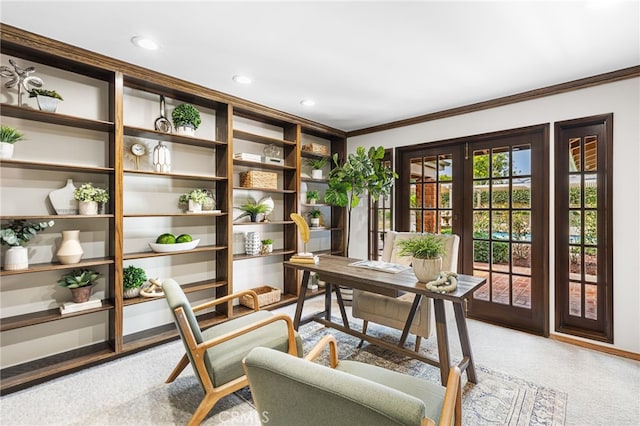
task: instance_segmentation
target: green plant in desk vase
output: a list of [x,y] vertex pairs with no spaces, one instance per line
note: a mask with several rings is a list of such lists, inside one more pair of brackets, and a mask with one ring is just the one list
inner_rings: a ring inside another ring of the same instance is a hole
[[[445,253],[444,244],[441,238],[434,234],[423,234],[415,237],[399,241],[398,244],[400,248],[399,254],[402,256],[412,256],[412,266],[415,276],[422,282],[430,283],[441,278],[442,266],[442,257]],[[445,280],[449,279],[448,274]]]

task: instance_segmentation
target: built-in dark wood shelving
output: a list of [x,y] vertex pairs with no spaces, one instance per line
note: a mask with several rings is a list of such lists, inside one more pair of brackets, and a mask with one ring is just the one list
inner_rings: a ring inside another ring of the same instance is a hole
[[0,216],[0,220],[17,220],[21,219],[28,220],[37,220],[41,219],[48,220],[65,220],[70,219],[74,220],[81,219],[95,219],[108,218],[112,218],[115,216],[112,214],[98,214],[96,215],[34,215],[16,216],[12,215]]
[[214,148],[219,145],[227,145],[226,142],[195,137],[162,132],[154,130],[129,126],[124,126],[124,136],[130,136],[163,141],[203,147]]
[[271,252],[272,253],[254,255],[240,254],[233,254],[233,261],[240,260],[253,259],[262,257],[275,256],[290,254],[296,253],[296,250],[288,249],[278,249]]
[[111,122],[84,118],[57,113],[47,112],[29,108],[6,104],[0,104],[0,115],[5,116],[65,126],[104,132],[108,132],[113,131],[115,125]]
[[[192,283],[184,284],[180,284],[184,292],[187,293],[195,292],[208,289],[222,287],[228,285],[228,281],[224,280],[209,280],[205,281],[201,281]],[[125,298],[123,302],[124,306],[135,305],[133,304],[143,303],[159,299],[156,297],[146,297],[140,296],[134,298],[126,299]]]
[[163,252],[145,252],[125,254],[123,256],[123,260],[128,260],[146,258],[159,257],[166,256],[181,255],[193,253],[206,252],[220,251],[228,248],[225,246],[218,246],[213,245],[209,246],[199,246],[191,250],[161,253]]
[[122,216],[126,218],[130,217],[132,218],[149,217],[209,217],[224,216],[228,214],[227,212],[213,213],[206,213],[202,212],[194,213],[189,213],[180,212],[176,213],[155,213],[133,214],[125,214]]
[[233,130],[233,137],[239,139],[245,140],[258,143],[269,145],[273,144],[279,146],[291,145],[295,146],[297,142],[293,141],[285,140],[268,137],[244,131],[238,130]]
[[4,270],[0,271],[0,276],[4,276],[24,274],[50,271],[57,270],[73,269],[86,268],[94,266],[113,264],[114,262],[113,258],[107,257],[102,257],[100,258],[82,259],[79,263],[73,264],[62,264],[58,262],[32,264],[31,263],[27,269],[15,270]]
[[244,160],[234,159],[233,162],[234,165],[258,169],[284,170],[296,170],[296,166],[285,165],[266,163],[254,161],[248,161]]
[[103,299],[101,307],[62,315],[58,307],[42,311],[36,312],[4,318],[0,322],[0,331],[6,331],[24,327],[36,325],[48,322],[60,320],[107,310],[113,309],[114,305],[109,299]]
[[302,157],[318,159],[331,156],[327,155],[322,154],[313,152],[301,150],[301,155]]
[[114,169],[109,167],[87,166],[72,164],[62,164],[39,162],[28,161],[12,159],[10,160],[4,159],[0,161],[0,166],[5,167],[11,167],[29,169],[49,170],[56,171],[63,171],[67,172],[72,171],[94,173],[113,173]]
[[328,183],[328,179],[316,179],[304,177],[301,177],[301,182],[318,183],[320,184],[324,183],[324,184]]
[[254,225],[281,225],[294,224],[294,222],[292,221],[269,221],[267,222],[234,222],[233,225],[241,226]]
[[227,178],[218,176],[197,174],[181,173],[161,173],[149,170],[139,170],[125,169],[123,173],[132,174],[136,174],[148,176],[163,177],[169,177],[174,178],[194,180],[225,181],[227,180]]
[[235,187],[232,189],[237,190],[256,191],[272,193],[292,194],[296,192],[295,190],[283,189],[260,188],[258,187],[246,188],[244,187]]

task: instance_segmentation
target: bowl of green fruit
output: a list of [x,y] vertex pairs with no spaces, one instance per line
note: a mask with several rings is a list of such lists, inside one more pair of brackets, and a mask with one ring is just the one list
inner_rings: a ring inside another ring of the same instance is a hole
[[155,243],[149,243],[150,248],[155,252],[162,253],[185,251],[194,249],[199,243],[199,239],[193,240],[190,234],[183,234],[176,236],[170,233],[164,233],[157,237]]

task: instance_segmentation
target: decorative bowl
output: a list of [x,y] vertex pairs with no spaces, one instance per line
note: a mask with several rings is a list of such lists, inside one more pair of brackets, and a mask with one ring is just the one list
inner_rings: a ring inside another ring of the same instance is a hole
[[195,248],[199,243],[199,238],[190,242],[169,244],[149,243],[150,248],[155,252],[161,253],[176,252],[191,250]]

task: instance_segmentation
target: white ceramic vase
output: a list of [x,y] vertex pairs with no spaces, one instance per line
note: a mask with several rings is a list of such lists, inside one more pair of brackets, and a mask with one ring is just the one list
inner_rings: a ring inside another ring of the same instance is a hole
[[202,212],[202,203],[198,203],[192,200],[188,200],[188,210],[191,214],[192,213]]
[[62,241],[56,254],[61,264],[74,264],[79,263],[84,252],[79,241],[80,230],[68,230],[66,231],[62,231]]
[[10,159],[13,157],[14,151],[14,143],[0,142],[0,159]]
[[428,282],[436,279],[439,275],[442,269],[442,256],[434,259],[422,259],[413,257],[412,262],[413,271],[416,276],[420,282]]
[[48,112],[56,112],[57,107],[60,100],[56,98],[45,96],[37,95],[36,97],[38,105],[40,110]]
[[311,174],[312,178],[315,179],[323,179],[323,170],[321,169],[312,169]]
[[262,245],[260,236],[258,232],[247,232],[245,235],[245,253],[248,255],[259,255]]
[[11,246],[5,254],[4,269],[7,270],[17,270],[28,269],[29,264],[28,261],[28,251],[26,247],[18,246]]
[[79,204],[79,214],[82,215],[97,215],[98,213],[98,203],[95,201],[81,201],[77,204]]
[[78,201],[74,197],[75,186],[72,179],[67,179],[66,185],[59,189],[53,191],[49,193],[49,199],[53,207],[58,215],[73,215],[78,214]]
[[178,126],[180,127],[176,127],[176,132],[178,135],[189,136],[194,136],[195,134],[195,130],[193,127],[189,126]]
[[165,145],[164,145],[163,141],[159,141],[153,152],[153,164],[155,172],[159,172],[164,173],[171,171],[171,157],[169,148]]
[[314,217],[310,218],[310,225],[312,228],[315,227],[319,227],[320,225],[320,218],[312,218]]
[[140,294],[142,288],[141,286],[139,287],[132,288],[126,289],[124,289],[123,293],[123,297],[126,299],[138,297]]

